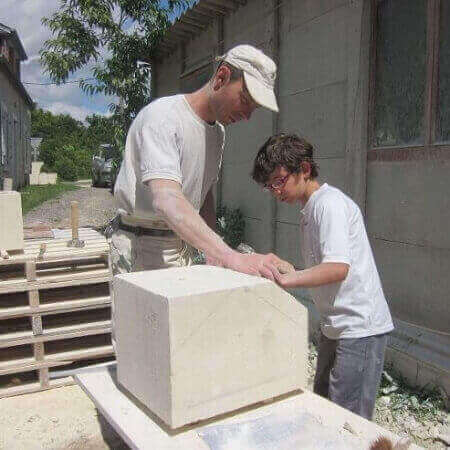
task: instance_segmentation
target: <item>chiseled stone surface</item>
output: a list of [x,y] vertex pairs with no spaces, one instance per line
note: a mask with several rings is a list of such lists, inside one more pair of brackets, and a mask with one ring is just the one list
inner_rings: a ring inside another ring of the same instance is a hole
[[21,199],[20,193],[13,191],[0,191],[0,250],[19,250],[23,249],[23,225]]
[[172,428],[177,428],[183,425],[231,411],[306,386],[308,321],[307,310],[290,295],[270,281],[221,268],[208,266],[195,266],[182,268],[132,273],[115,276],[113,284],[115,304],[115,333],[119,383]]

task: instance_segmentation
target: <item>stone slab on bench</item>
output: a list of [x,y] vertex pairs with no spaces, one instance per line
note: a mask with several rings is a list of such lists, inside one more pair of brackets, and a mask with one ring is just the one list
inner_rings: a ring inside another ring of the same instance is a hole
[[114,316],[114,329],[118,367],[118,380],[121,385],[172,428],[202,420],[305,387],[307,378],[308,330],[307,310],[293,297],[270,281],[221,268],[208,266],[193,266],[119,275],[114,278],[113,285],[115,309]]
[[[166,426],[149,410],[118,385],[115,362],[103,367],[83,369],[76,374],[74,378],[94,403],[99,412],[103,415],[131,449],[142,450],[222,450],[226,449],[259,450],[339,449],[354,450],[369,449],[371,443],[380,436],[386,436],[395,443],[399,442],[399,437],[377,425],[307,390],[293,393],[271,402],[264,402],[223,415],[217,418],[173,430]],[[418,446],[412,444],[407,450],[419,450]]]

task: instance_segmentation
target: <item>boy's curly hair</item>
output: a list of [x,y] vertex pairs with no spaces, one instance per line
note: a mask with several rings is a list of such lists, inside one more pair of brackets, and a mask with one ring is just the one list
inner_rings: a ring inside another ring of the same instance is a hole
[[298,173],[302,171],[301,163],[308,162],[311,167],[311,178],[315,179],[318,175],[318,166],[313,158],[314,148],[309,142],[295,134],[287,134],[281,133],[270,137],[259,150],[254,162],[254,166],[251,176],[257,183],[262,184],[267,183],[272,173],[280,166],[284,167],[291,173]]

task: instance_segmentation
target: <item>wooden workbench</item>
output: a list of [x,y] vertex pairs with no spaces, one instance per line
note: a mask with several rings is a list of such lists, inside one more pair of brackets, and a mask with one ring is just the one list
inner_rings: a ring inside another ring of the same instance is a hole
[[[107,420],[132,449],[177,450],[274,450],[302,449],[321,450],[368,449],[372,441],[381,435],[390,437],[395,443],[399,437],[364,419],[308,391],[300,391],[268,403],[261,403],[212,419],[175,430],[171,430],[144,406],[118,386],[116,378],[116,363],[109,365],[90,369],[76,375],[75,379]],[[420,448],[412,444],[410,450]]]

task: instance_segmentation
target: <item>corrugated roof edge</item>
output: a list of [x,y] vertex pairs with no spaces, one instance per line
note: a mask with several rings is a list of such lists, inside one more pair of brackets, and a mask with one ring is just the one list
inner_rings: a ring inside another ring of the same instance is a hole
[[180,44],[188,42],[191,39],[199,35],[208,28],[216,17],[223,17],[228,15],[247,3],[247,0],[201,0],[183,13],[173,24],[168,30],[158,46],[156,55],[158,59],[163,59],[176,51]]

